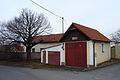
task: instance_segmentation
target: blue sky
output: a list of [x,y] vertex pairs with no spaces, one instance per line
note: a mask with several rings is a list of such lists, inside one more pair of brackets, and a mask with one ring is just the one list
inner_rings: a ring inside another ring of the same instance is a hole
[[[120,29],[120,0],[32,0],[44,7],[48,9],[61,16],[64,16],[65,18],[65,30],[69,27],[72,22],[73,22],[84,25],[88,27],[90,27],[96,29],[102,33],[106,36],[109,37],[111,33],[112,33]],[[34,12],[38,13],[42,13],[48,18],[50,22],[52,27],[53,27],[53,34],[60,33],[62,32],[61,25],[61,19],[42,9],[37,6],[28,0],[1,0],[0,3],[0,11],[1,9],[0,16],[0,21],[6,21],[10,20],[16,16],[18,16],[22,9],[25,8],[31,9]]]

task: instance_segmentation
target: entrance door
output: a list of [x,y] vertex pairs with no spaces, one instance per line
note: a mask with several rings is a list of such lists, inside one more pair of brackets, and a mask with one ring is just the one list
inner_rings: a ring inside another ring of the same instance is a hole
[[66,58],[65,56],[66,61],[66,65],[71,66],[79,67],[83,67],[86,68],[87,66],[87,54],[85,53],[87,53],[86,49],[87,51],[86,46],[86,42],[79,42],[75,43],[66,43],[65,48],[65,54]]

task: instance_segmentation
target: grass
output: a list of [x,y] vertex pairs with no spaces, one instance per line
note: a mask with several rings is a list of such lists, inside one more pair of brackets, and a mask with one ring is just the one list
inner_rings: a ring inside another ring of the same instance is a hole
[[0,64],[8,64],[8,62],[6,61],[0,61]]
[[0,64],[3,65],[15,66],[20,67],[24,67],[35,68],[33,69],[38,68],[51,69],[56,69],[54,68],[59,69],[67,70],[76,71],[89,71],[93,70],[104,67],[109,65],[113,65],[112,64],[120,62],[120,60],[115,59],[111,59],[113,60],[107,61],[97,66],[99,67],[96,68],[92,67],[94,68],[86,68],[85,70],[82,68],[74,69],[74,67],[68,67],[70,68],[63,66],[64,67],[60,66],[62,67],[54,65],[42,64],[39,62],[32,62],[34,61],[30,62],[25,62],[21,61],[23,62],[17,61],[0,61]]
[[16,66],[20,67],[24,67],[37,68],[56,68],[58,66],[54,65],[42,64],[39,62],[19,62],[5,61],[0,61],[0,64],[5,65]]

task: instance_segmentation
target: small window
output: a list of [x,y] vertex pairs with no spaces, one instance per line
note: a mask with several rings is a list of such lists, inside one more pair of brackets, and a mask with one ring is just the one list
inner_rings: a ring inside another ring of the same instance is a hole
[[101,44],[102,48],[102,53],[106,52],[105,51],[105,47],[104,43]]
[[35,48],[32,48],[32,52],[35,52]]

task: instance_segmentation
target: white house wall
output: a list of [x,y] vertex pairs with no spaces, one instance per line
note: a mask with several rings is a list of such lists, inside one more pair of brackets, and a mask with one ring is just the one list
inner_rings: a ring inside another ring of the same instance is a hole
[[43,51],[41,51],[41,63],[43,63]]
[[88,64],[93,65],[93,41],[91,39],[89,42],[89,55],[90,59],[89,57],[90,61],[89,60],[90,63]]
[[46,64],[48,64],[48,51],[46,49]]
[[104,52],[102,52],[102,45],[100,44],[103,44],[103,42],[100,42],[96,41],[95,44],[95,53],[96,61],[96,65],[97,65],[103,62],[108,61],[111,59],[110,50],[110,43],[106,42],[104,42],[104,48]]
[[40,43],[36,45],[31,48],[35,48],[35,52],[40,52],[41,47],[42,48],[45,48],[57,45],[61,44],[59,43]]

